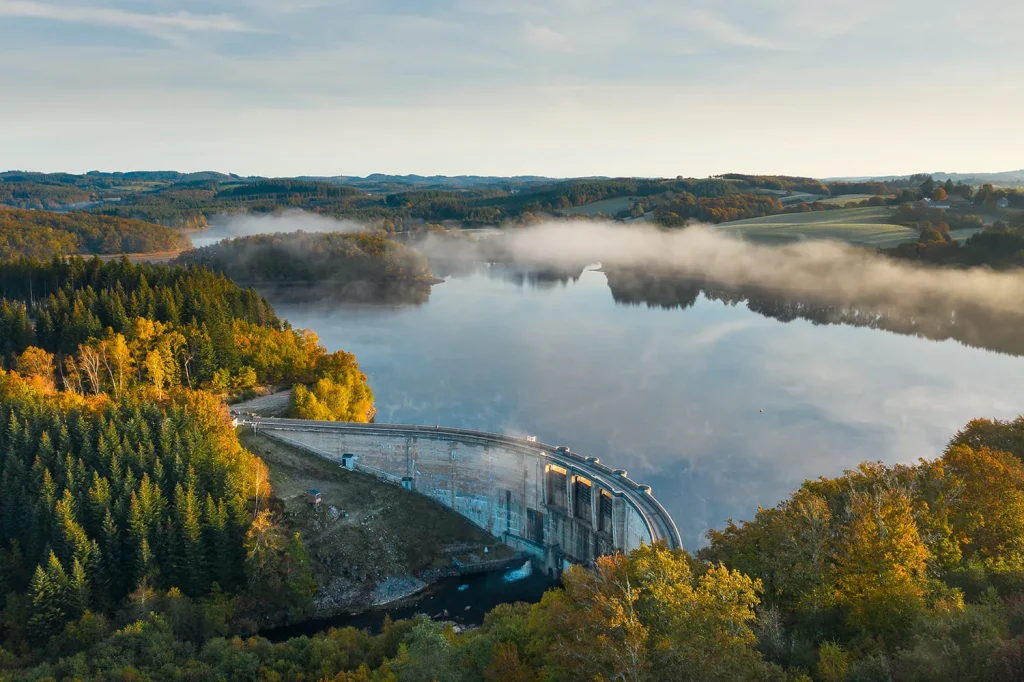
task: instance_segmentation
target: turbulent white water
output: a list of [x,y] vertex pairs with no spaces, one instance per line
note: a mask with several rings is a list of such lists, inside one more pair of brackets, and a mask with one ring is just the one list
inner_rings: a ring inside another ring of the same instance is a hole
[[528,578],[533,572],[532,561],[526,561],[523,566],[517,569],[512,569],[505,572],[504,579],[505,582],[514,582]]

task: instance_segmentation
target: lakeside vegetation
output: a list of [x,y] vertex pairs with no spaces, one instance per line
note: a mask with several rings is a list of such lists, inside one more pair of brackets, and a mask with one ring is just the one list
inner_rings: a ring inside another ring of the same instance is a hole
[[170,251],[186,248],[190,241],[181,233],[163,226],[136,220],[82,213],[59,213],[0,208],[0,260],[24,256],[44,259],[75,254],[110,254]]
[[[916,242],[906,243],[884,250],[883,253],[891,257],[917,261],[933,265],[964,267],[986,266],[998,270],[1003,270],[1024,267],[1024,219],[1017,220],[1012,227],[1001,221],[987,229],[975,228],[973,233],[964,241],[953,239],[951,231],[954,227],[940,217],[936,222],[926,221],[919,224],[921,236]],[[966,225],[972,225],[975,221],[967,221]]]
[[317,383],[331,394],[331,402],[359,422],[372,417],[372,396],[353,356],[342,351],[329,354],[312,331],[295,329],[277,318],[269,304],[252,290],[244,290],[222,276],[202,268],[130,263],[127,259],[105,262],[75,258],[45,262],[25,258],[0,264],[0,353],[8,367],[15,367],[28,351],[40,360],[33,365],[34,374],[65,389],[85,394],[109,393],[119,398],[137,384],[148,384],[159,392],[176,386],[207,390],[225,397],[253,395],[261,386]]
[[223,274],[237,282],[249,285],[269,284],[284,285],[328,285],[333,298],[369,300],[400,297],[406,289],[414,294],[425,291],[436,281],[424,256],[417,251],[384,236],[371,234],[309,233],[300,231],[295,233],[258,235],[225,240],[217,244],[185,252],[175,260],[180,264],[201,266]]
[[1011,423],[976,419],[955,435],[941,458],[912,465],[885,466],[868,462],[838,478],[809,481],[778,507],[760,510],[752,521],[729,525],[721,531],[709,531],[710,546],[701,552],[702,559],[723,564],[761,581],[761,650],[776,663],[817,671],[818,679],[961,679],[1013,680],[1024,676],[1024,513],[1024,418]]

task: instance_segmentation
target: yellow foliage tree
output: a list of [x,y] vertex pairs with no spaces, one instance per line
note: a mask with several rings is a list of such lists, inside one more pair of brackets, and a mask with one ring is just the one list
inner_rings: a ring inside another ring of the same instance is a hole
[[157,391],[158,398],[162,398],[166,378],[165,363],[163,358],[159,350],[151,350],[145,355],[144,365],[147,377]]
[[853,492],[848,509],[850,521],[838,539],[834,557],[836,576],[836,602],[845,609],[849,624],[863,633],[899,638],[923,611],[927,578],[926,573],[927,550],[921,538],[907,493],[896,489],[883,489],[869,493]]
[[962,552],[966,556],[978,555],[984,560],[991,560],[997,557],[1019,556],[1024,554],[1024,464],[1011,454],[991,450],[985,447],[976,450],[964,445],[954,445],[948,449],[941,461],[950,480],[946,483],[949,488],[958,492],[958,505],[950,512],[954,536],[960,539]]
[[373,394],[366,382],[367,378],[359,369],[354,356],[348,353],[338,352],[322,357],[316,370],[324,375],[310,387],[296,385],[293,391],[290,409],[292,416],[304,419],[335,421],[368,422],[373,418]]
[[700,564],[681,551],[671,551],[661,544],[641,547],[630,554],[599,558],[594,572],[573,566],[563,577],[564,591],[550,591],[531,613],[531,626],[546,652],[546,675],[553,679],[621,680],[645,681],[650,680],[745,679],[755,677],[763,664],[754,648],[756,638],[752,630],[760,583],[718,564]]
[[630,572],[641,593],[638,603],[642,621],[650,628],[648,647],[653,669],[659,672],[659,679],[738,679],[758,665],[760,660],[754,649],[756,637],[750,626],[755,621],[755,608],[759,602],[760,582],[719,564],[704,565],[695,562],[682,552],[668,550],[663,544],[636,549],[629,557]]
[[133,379],[135,368],[133,359],[125,337],[108,329],[104,338],[99,341],[97,348],[108,378],[110,387],[115,400],[119,399],[127,390]]
[[531,615],[531,627],[547,652],[547,676],[554,679],[623,680],[638,682],[649,679],[650,664],[647,648],[648,629],[641,621],[637,602],[640,598],[640,586],[631,581],[628,558],[622,554],[598,559],[594,572],[573,565],[563,576],[564,590],[554,590],[546,593]]
[[39,382],[40,386],[48,390],[54,390],[54,355],[34,346],[30,346],[16,359],[15,368],[18,373],[25,377],[33,379]]

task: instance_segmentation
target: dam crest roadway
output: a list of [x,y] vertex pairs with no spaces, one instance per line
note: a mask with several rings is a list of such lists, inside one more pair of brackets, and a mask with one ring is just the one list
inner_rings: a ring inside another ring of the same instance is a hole
[[239,423],[253,428],[259,434],[337,463],[346,469],[371,474],[431,498],[462,515],[510,547],[533,557],[550,575],[558,574],[571,563],[588,564],[600,556],[631,551],[642,544],[664,541],[669,548],[682,548],[679,533],[670,515],[651,493],[651,487],[632,481],[623,469],[611,469],[596,458],[580,455],[563,446],[553,446],[499,434],[436,426],[350,423],[233,415]]

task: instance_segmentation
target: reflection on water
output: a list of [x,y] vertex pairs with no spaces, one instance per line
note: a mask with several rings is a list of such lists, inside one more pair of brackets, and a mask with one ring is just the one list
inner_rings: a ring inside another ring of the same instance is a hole
[[951,310],[948,303],[914,301],[901,301],[897,293],[892,302],[872,305],[847,301],[829,300],[826,296],[810,297],[782,296],[774,292],[750,286],[731,286],[720,283],[634,270],[617,269],[606,272],[613,298],[619,303],[673,309],[693,307],[700,295],[729,305],[744,304],[750,311],[785,322],[802,319],[818,324],[838,324],[872,328],[936,340],[952,339],[970,346],[1016,355],[1024,355],[1024,316],[994,311],[989,307],[966,304]]
[[[940,324],[941,314],[924,324],[917,311],[909,317],[806,302],[773,302],[757,295],[747,307],[743,292],[723,292],[708,286],[665,281],[629,286],[594,269],[550,279],[513,275],[498,267],[450,276],[419,306],[361,306],[281,300],[268,292],[279,313],[298,327],[312,327],[329,348],[356,352],[377,396],[378,419],[386,422],[440,424],[539,437],[544,442],[564,444],[627,470],[634,479],[649,484],[675,518],[688,547],[696,548],[707,527],[720,527],[727,518],[749,518],[759,505],[772,506],[808,476],[833,475],[864,460],[909,461],[936,455],[956,429],[975,416],[1012,417],[1023,411],[1019,388],[1024,377],[1024,360],[955,343],[879,331],[913,322],[905,331],[917,334],[935,324],[934,334],[1012,352],[1020,340],[1005,324],[991,344],[980,328],[961,325],[962,311]],[[655,306],[617,304],[616,300]]]
[[[431,286],[422,284],[402,282],[388,283],[353,282],[342,284],[326,282],[317,283],[274,283],[258,285],[260,293],[269,299],[283,305],[315,305],[321,307],[335,307],[346,304],[368,303],[386,306],[420,305],[430,300]],[[241,281],[241,286],[252,286]]]

